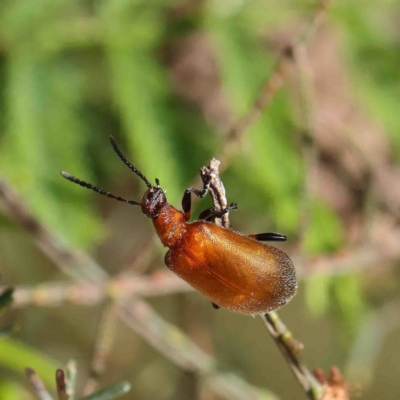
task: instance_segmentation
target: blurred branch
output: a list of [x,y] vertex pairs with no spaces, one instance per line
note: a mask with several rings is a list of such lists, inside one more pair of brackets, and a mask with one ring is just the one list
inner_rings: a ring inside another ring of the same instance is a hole
[[293,62],[298,50],[304,46],[316,32],[324,19],[330,0],[321,0],[317,8],[309,22],[305,26],[303,31],[293,43],[286,46],[281,50],[271,74],[261,85],[259,93],[250,110],[234,124],[228,131],[225,137],[225,144],[222,152],[218,158],[222,164],[221,172],[228,166],[230,158],[248,130],[260,117],[272,99],[282,86],[293,71]]
[[41,284],[36,287],[28,286],[17,286],[13,306],[21,308],[30,305],[49,307],[56,307],[67,303],[91,306],[97,304],[104,302],[108,299],[116,301],[126,300],[128,296],[147,297],[165,295],[180,292],[188,292],[193,290],[188,284],[169,271],[158,271],[147,276],[138,276],[134,274],[123,274],[100,283],[48,282],[50,283]]
[[[122,301],[131,296],[140,297],[147,297],[167,295],[173,293],[194,291],[194,289],[181,279],[169,271],[160,270],[146,276],[137,276],[133,274],[122,274],[116,277],[110,278],[106,281],[98,284],[94,283],[51,282],[34,286],[21,285],[15,287],[13,307],[20,308],[28,306],[55,307],[68,303],[90,306],[104,302],[108,299],[116,301]],[[378,263],[381,267],[396,264],[400,259],[400,247],[394,246],[389,250],[383,248],[377,244],[371,243],[362,245],[353,249],[342,250],[338,252],[319,256],[313,260],[308,260],[301,256],[293,256],[292,259],[296,266],[298,277],[304,279],[310,276],[322,275],[336,276],[347,274],[351,271],[368,270],[373,269]]]
[[39,400],[53,400],[52,396],[50,395],[42,381],[34,370],[30,368],[26,368],[26,374],[31,383],[33,388],[38,396]]
[[[20,226],[30,234],[35,244],[68,276],[79,281],[85,280],[94,281],[103,281],[107,276],[104,271],[100,268],[88,257],[83,253],[76,250],[74,251],[70,250],[59,238],[54,235],[35,218],[24,203],[14,192],[4,179],[0,175],[0,201],[3,205],[10,216]],[[86,268],[80,268],[83,264]]]
[[[128,304],[119,304],[117,312],[121,319],[144,340],[150,344],[171,361],[182,368],[194,371],[206,377],[214,377],[216,373],[215,367],[216,363],[215,359],[205,353],[197,346],[179,329],[163,320],[146,302],[135,297],[131,297]],[[24,203],[3,180],[0,180],[0,200],[13,219],[29,233],[36,244],[55,262],[58,267],[80,282],[85,280],[98,285],[103,285],[108,277],[107,273],[86,254],[82,252],[77,252],[73,249],[62,244],[60,240],[40,223],[31,213]],[[218,382],[223,382],[219,385],[214,382],[212,389],[222,397],[227,397],[224,387],[231,385],[232,390],[238,385],[238,389],[249,385],[244,382],[238,377],[228,379],[226,375],[221,375]],[[258,393],[259,399],[272,400],[272,398],[263,391],[259,391],[253,387],[253,391]],[[236,396],[229,395],[229,399],[240,400],[246,400],[250,397],[241,395],[242,391],[238,390]],[[94,275],[87,273],[86,265],[90,265]]]
[[106,306],[102,313],[102,316],[99,325],[92,358],[89,374],[89,378],[82,393],[87,396],[95,392],[95,391],[99,385],[99,380],[105,371],[107,361],[110,355],[116,332],[117,317],[115,304],[111,303]]

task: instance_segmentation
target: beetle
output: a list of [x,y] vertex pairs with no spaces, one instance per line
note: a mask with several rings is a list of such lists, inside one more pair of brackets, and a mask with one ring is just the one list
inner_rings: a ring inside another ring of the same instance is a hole
[[199,220],[189,223],[191,212],[191,194],[203,199],[209,191],[211,177],[205,178],[202,190],[191,187],[184,192],[181,211],[168,204],[167,199],[158,179],[155,186],[135,167],[126,158],[117,145],[115,140],[111,135],[110,139],[114,150],[120,158],[146,185],[147,189],[140,203],[133,200],[128,200],[85,182],[63,171],[61,173],[63,177],[72,182],[106,196],[134,206],[140,206],[144,214],[152,220],[155,230],[163,245],[169,249],[165,256],[165,263],[168,268],[208,298],[216,309],[223,307],[235,312],[253,315],[272,311],[287,303],[297,291],[297,283],[295,269],[288,255],[279,249],[262,242],[267,241],[286,241],[286,236],[276,233],[266,233],[247,235],[222,227],[211,222],[215,218],[237,209],[237,204],[233,203],[224,210],[208,209],[200,213]]

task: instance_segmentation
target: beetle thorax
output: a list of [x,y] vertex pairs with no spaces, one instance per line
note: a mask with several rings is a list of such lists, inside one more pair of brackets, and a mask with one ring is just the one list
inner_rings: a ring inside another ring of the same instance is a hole
[[169,248],[179,246],[183,236],[187,229],[187,224],[184,218],[183,213],[179,211],[167,203],[161,209],[157,217],[153,218],[153,224],[160,239],[164,246],[169,247]]

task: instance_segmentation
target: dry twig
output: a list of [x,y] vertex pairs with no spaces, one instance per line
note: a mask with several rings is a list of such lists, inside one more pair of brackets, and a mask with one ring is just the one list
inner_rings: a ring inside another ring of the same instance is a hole
[[40,400],[53,400],[52,396],[50,394],[47,390],[43,382],[34,370],[30,368],[26,368],[26,374],[32,385],[32,386]]
[[[268,329],[296,377],[306,393],[312,400],[320,400],[323,390],[322,386],[306,366],[300,359],[299,355],[303,347],[301,343],[294,339],[291,333],[281,320],[276,312],[273,312],[263,315],[263,319]],[[213,204],[218,210],[222,210],[226,208],[227,202],[225,190],[218,171],[219,161],[213,158],[208,169],[203,169],[202,177],[211,176],[211,181],[210,190],[212,194]],[[230,226],[227,212],[225,220],[221,221],[213,221],[217,224],[229,228]],[[206,175],[205,171],[209,171]]]

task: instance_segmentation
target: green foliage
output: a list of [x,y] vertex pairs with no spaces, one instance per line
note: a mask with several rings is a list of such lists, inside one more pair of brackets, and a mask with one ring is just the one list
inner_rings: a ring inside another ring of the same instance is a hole
[[30,399],[32,398],[28,392],[21,384],[17,382],[13,382],[9,380],[0,380],[0,399],[5,400],[11,399],[14,400],[25,400]]
[[8,368],[22,375],[26,367],[32,365],[46,385],[53,385],[54,379],[54,373],[57,363],[37,350],[18,340],[8,337],[8,338],[0,340],[0,365]]
[[358,274],[349,274],[336,277],[333,279],[332,286],[333,295],[335,300],[336,308],[335,306],[334,311],[348,332],[355,333],[360,320],[367,308],[365,304],[365,300],[361,288],[360,278]]
[[330,306],[332,303],[332,298],[331,294],[330,289],[332,282],[332,278],[329,276],[323,276],[315,275],[308,278],[305,284],[305,298],[307,307],[314,318],[322,317],[328,311]]
[[358,274],[347,274],[335,277],[315,275],[307,279],[305,287],[306,300],[308,308],[314,317],[320,317],[328,312],[332,312],[341,324],[345,333],[350,334],[354,333],[362,316],[367,309],[365,299],[361,289],[362,283]]
[[305,253],[312,255],[316,255],[326,252],[333,252],[339,249],[343,242],[344,237],[341,225],[335,213],[323,202],[314,200],[309,203],[308,207],[309,221],[307,221],[307,226],[305,230],[303,244]]

